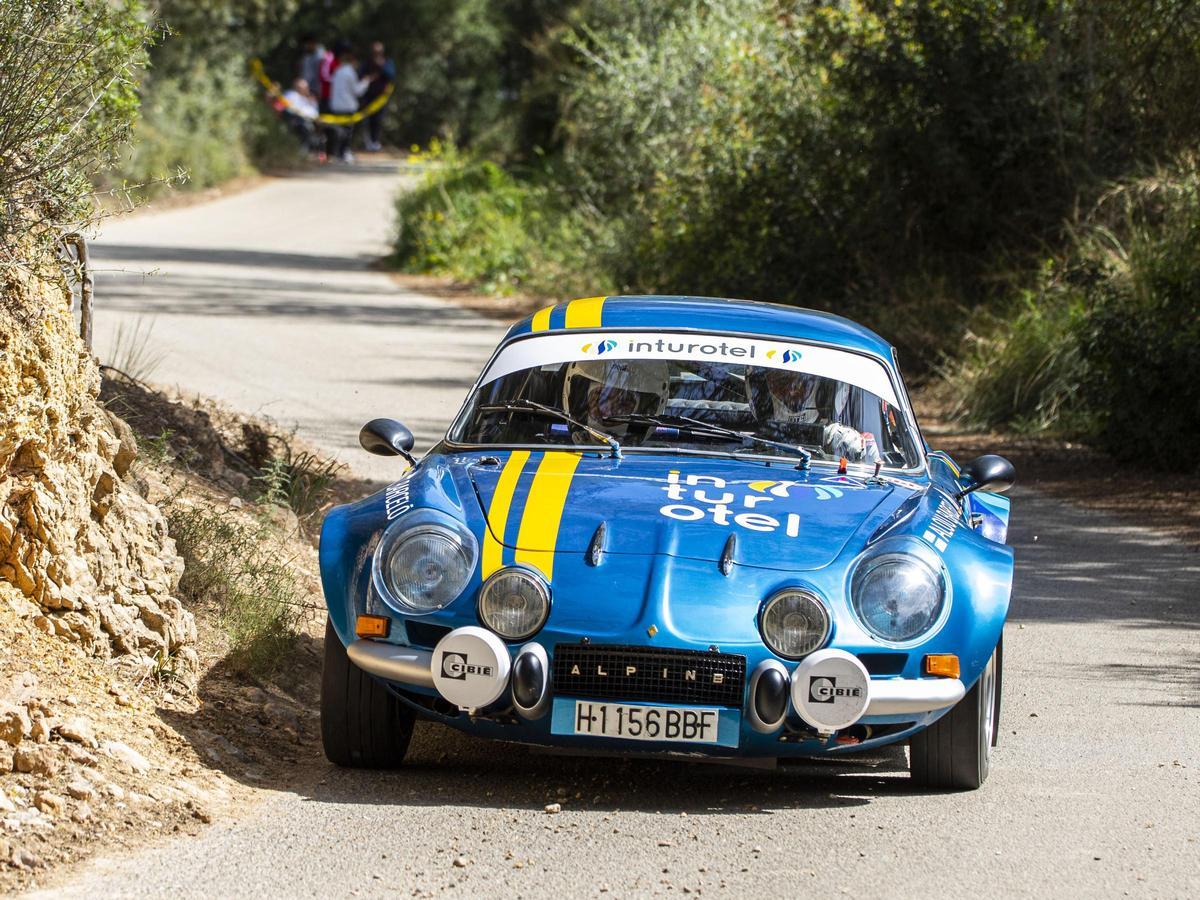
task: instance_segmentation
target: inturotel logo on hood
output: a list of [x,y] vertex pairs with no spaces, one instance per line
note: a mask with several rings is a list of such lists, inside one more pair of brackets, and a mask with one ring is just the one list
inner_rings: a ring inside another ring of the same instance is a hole
[[669,470],[664,490],[671,502],[660,507],[660,515],[682,522],[708,521],[718,525],[734,525],[758,532],[774,532],[782,528],[788,537],[799,536],[800,516],[793,511],[780,516],[769,514],[775,499],[788,499],[793,491],[809,490],[814,492],[818,501],[841,498],[847,490],[855,491],[865,489],[863,484],[844,477],[835,477],[836,485],[795,481],[755,481],[744,485],[714,476],[691,474],[681,478],[679,470]]

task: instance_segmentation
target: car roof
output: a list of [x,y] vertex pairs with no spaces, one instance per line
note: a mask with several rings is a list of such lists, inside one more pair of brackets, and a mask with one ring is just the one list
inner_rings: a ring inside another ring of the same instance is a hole
[[868,353],[890,361],[893,357],[891,344],[872,331],[846,318],[829,313],[786,305],[746,300],[674,295],[634,295],[585,298],[548,306],[511,326],[504,341],[526,334],[588,328],[692,330],[769,336],[822,343]]

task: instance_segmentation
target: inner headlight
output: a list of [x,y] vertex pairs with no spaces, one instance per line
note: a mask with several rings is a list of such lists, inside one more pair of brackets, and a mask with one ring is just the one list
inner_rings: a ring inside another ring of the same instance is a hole
[[480,593],[478,605],[479,616],[484,625],[501,637],[510,641],[521,640],[531,636],[541,628],[549,613],[549,591],[542,579],[530,571],[519,568],[507,568],[494,573],[483,586]]
[[772,597],[763,609],[760,626],[764,641],[773,652],[784,658],[798,659],[821,647],[827,639],[830,629],[830,617],[825,605],[811,593],[796,589],[787,589]]
[[907,553],[885,553],[864,561],[855,572],[851,585],[852,603],[856,613],[869,632],[886,641],[900,643],[916,639],[930,630],[938,621],[944,608],[946,591],[942,574],[918,557]]
[[477,544],[473,535],[460,523],[431,510],[411,513],[394,523],[384,534],[374,556],[372,573],[376,589],[385,600],[403,611],[429,612],[442,608],[462,593],[475,569],[477,557]]

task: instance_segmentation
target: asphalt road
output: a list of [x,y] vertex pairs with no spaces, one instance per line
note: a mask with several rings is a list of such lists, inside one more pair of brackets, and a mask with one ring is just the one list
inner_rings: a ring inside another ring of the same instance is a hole
[[[1011,538],[1019,564],[1008,630],[1001,736],[989,782],[978,793],[938,794],[909,788],[902,750],[870,759],[757,771],[693,764],[560,757],[470,740],[431,726],[419,731],[412,767],[396,773],[355,773],[319,766],[298,773],[293,789],[270,793],[236,819],[123,859],[97,859],[55,897],[403,896],[442,892],[459,897],[683,893],[734,896],[1083,896],[1188,897],[1200,894],[1200,552],[1148,532],[1018,488]],[[401,293],[363,265],[382,237],[391,176],[376,173],[291,179],[209,205],[116,223],[105,232],[104,257],[128,265],[158,265],[164,274],[144,283],[127,274],[105,276],[100,288],[101,320],[153,311],[157,335],[175,351],[155,376],[300,425],[302,433],[334,451],[350,447],[359,421],[383,411],[407,417],[428,437],[449,417],[498,329],[426,298]],[[543,812],[549,802],[562,802],[560,815]],[[342,238],[314,235],[323,226]],[[369,459],[346,453],[356,467]]]
[[398,176],[394,165],[369,164],[268,181],[259,187],[204,204],[107,220],[92,252],[96,268],[95,350],[101,360],[153,381],[223,400],[237,410],[267,415],[335,454],[363,476],[388,480],[397,472],[397,461],[367,457],[358,447],[357,432],[367,420],[380,416],[399,418],[412,429],[422,450],[440,437],[503,331],[503,325],[437,299],[405,291],[373,265],[389,249]]

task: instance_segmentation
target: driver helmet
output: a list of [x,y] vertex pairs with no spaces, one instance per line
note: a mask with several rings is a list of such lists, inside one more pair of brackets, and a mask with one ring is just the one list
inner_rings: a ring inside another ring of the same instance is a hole
[[794,415],[816,407],[816,392],[820,379],[817,375],[774,368],[768,368],[765,373],[765,379],[767,390],[774,403],[774,407],[786,415]]
[[562,402],[564,411],[591,426],[619,436],[628,430],[628,422],[613,423],[606,420],[611,418],[636,414],[653,415],[660,413],[665,405],[669,389],[669,370],[666,362],[642,360],[610,360],[606,361],[577,361],[569,364],[564,377]]

